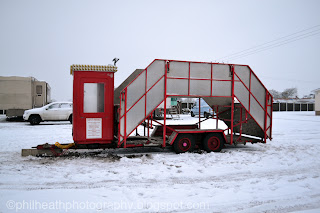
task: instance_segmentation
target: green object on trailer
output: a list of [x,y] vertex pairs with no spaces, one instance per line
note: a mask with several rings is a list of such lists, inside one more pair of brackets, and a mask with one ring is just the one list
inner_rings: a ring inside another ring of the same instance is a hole
[[171,98],[171,106],[177,106],[177,98]]

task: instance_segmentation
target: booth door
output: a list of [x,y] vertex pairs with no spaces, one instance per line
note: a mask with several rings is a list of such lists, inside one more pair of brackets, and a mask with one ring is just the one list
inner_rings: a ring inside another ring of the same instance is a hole
[[74,114],[73,127],[74,141],[80,143],[86,144],[95,143],[110,143],[113,139],[113,73],[89,72],[90,73],[80,72],[75,72],[74,84],[78,87],[74,93]]

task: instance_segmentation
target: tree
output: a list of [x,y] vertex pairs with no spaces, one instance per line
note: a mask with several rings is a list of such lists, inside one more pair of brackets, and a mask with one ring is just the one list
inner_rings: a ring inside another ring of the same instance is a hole
[[297,96],[297,88],[288,88],[286,89],[281,93],[281,97],[285,99],[290,98],[296,98]]
[[269,90],[269,91],[271,95],[272,95],[274,99],[280,99],[281,97],[281,92],[277,91],[273,89]]
[[296,98],[297,96],[297,88],[288,88],[283,91],[284,92],[280,92],[278,91],[273,89],[269,90],[270,94],[272,95],[274,99],[281,99]]

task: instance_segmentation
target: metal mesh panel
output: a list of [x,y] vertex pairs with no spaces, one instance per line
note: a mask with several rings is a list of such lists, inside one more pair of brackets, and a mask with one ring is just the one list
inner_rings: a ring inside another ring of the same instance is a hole
[[124,120],[125,121],[124,117],[120,119],[120,133],[123,137],[124,135],[124,122],[125,124]]
[[231,80],[230,66],[228,65],[221,65],[213,64],[212,67],[212,74],[213,72],[212,77],[213,79],[224,80]]
[[[245,66],[235,66],[235,73],[238,75],[235,75],[235,80],[241,80],[246,85],[248,89],[251,88],[250,92],[254,95],[250,95],[250,103],[248,103],[249,92],[241,82],[235,82],[235,95],[247,110],[249,110],[248,106],[250,105],[250,110],[249,112],[263,130],[264,130],[265,126],[265,112],[264,110],[266,106],[266,90],[259,80],[254,76],[256,75],[251,74],[251,80],[250,77],[250,71],[249,67]],[[271,123],[271,119],[267,116],[267,128]],[[271,114],[271,106],[266,109]],[[270,137],[271,130],[268,130],[267,133]],[[269,101],[271,101],[271,97],[270,99]]]
[[170,95],[188,95],[188,80],[182,79],[167,79],[167,94]]
[[127,119],[126,124],[127,122],[127,127],[126,132],[127,130],[127,135],[144,119],[145,111],[145,97],[143,97],[131,110],[127,112]]
[[234,82],[234,93],[237,98],[242,104],[246,109],[249,109],[249,92],[241,82]]
[[190,66],[190,77],[192,78],[207,79],[211,79],[211,64],[199,63],[191,63]]
[[263,109],[252,96],[251,94],[251,102],[250,113],[252,116],[260,126],[263,130],[264,128],[264,119],[265,113]]
[[164,75],[165,67],[165,62],[163,61],[155,61],[148,67],[147,72],[147,90],[148,90]]
[[144,71],[128,86],[127,91],[127,110],[131,108],[130,107],[144,95],[145,91],[145,82],[146,84],[145,77],[145,71]]
[[211,86],[211,81],[209,80],[190,80],[190,95],[205,96],[210,96]]
[[[271,119],[268,115],[267,118],[267,129],[271,124]],[[271,116],[272,115],[272,111],[271,107],[268,107],[268,111],[267,109],[269,115]],[[270,135],[271,131],[270,128],[267,132],[268,136],[272,136]]]
[[120,116],[124,115],[125,108],[124,105],[125,107],[125,102],[124,97],[122,101],[121,99],[121,105],[120,112]]
[[167,74],[168,77],[173,77],[188,78],[189,76],[189,63],[187,62],[170,62],[170,68],[168,73]]
[[265,105],[266,95],[266,89],[265,89],[254,75],[252,75],[251,84],[251,92],[256,98],[263,107],[267,106]]
[[238,75],[241,80],[247,87],[248,89],[249,87],[250,73],[250,69],[246,66],[235,66],[234,70],[237,75]]
[[153,87],[147,94],[147,115],[151,113],[164,99],[164,79],[161,79],[158,84]]
[[269,137],[270,139],[271,133],[271,129],[268,129],[266,133]]
[[232,82],[230,81],[212,81],[212,95],[215,96],[231,96],[232,88]]

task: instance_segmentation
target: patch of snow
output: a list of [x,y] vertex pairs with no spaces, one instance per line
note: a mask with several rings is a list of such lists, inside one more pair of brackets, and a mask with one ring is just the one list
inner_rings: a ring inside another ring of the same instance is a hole
[[[320,116],[314,116],[314,112],[274,112],[273,117],[273,140],[265,144],[252,144],[233,146],[228,146],[219,153],[187,153],[178,155],[169,149],[152,148],[114,149],[106,150],[94,156],[84,155],[77,157],[46,158],[28,157],[21,157],[21,149],[28,148],[45,143],[72,143],[72,125],[68,122],[44,122],[32,127],[28,122],[7,122],[0,120],[0,212],[155,212],[297,212],[301,211],[317,212],[320,208],[320,164],[319,160],[320,150],[319,142],[320,134]],[[168,120],[168,123],[196,123],[199,119],[188,116],[180,116],[181,120]],[[214,120],[208,120],[202,124],[202,128],[209,128],[216,124]],[[222,122],[219,127],[224,127]],[[143,129],[139,128],[140,133]]]

